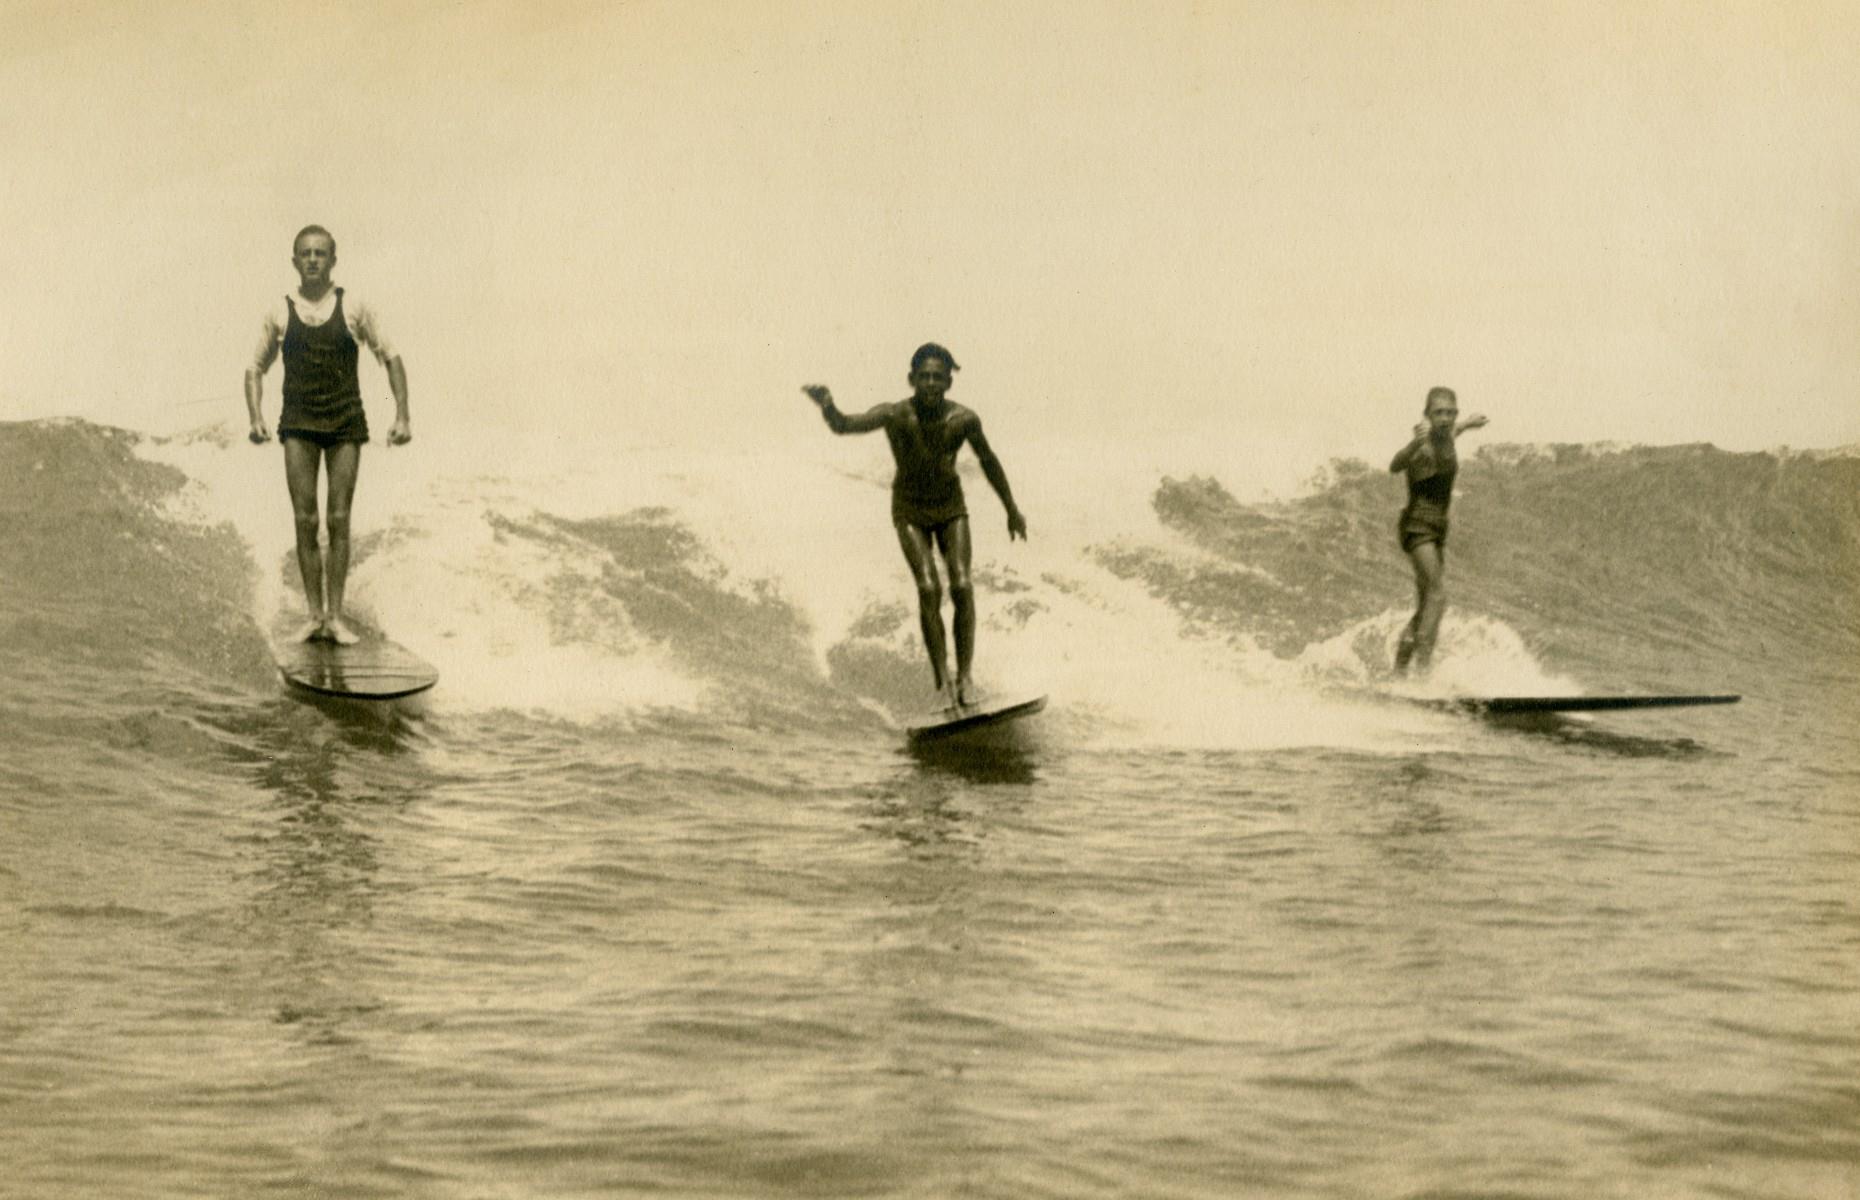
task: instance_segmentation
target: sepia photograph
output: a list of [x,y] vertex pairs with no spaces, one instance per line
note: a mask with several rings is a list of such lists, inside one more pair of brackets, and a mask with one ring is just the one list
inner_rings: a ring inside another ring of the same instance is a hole
[[1860,8],[1849,0],[413,0],[0,0],[0,897],[0,1198],[7,1200],[1232,1200],[1853,1200],[1860,1197]]

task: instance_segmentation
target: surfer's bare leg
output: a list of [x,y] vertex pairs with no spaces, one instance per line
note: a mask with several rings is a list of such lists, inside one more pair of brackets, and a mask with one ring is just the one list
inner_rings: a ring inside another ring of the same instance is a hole
[[283,438],[282,442],[286,463],[287,483],[294,511],[297,557],[311,623],[305,636],[314,636],[321,632],[327,613],[324,597],[324,576],[321,552],[318,544],[319,522],[317,507],[317,484],[322,451],[315,443],[298,438]]
[[954,703],[948,678],[946,638],[940,611],[942,593],[929,536],[921,527],[900,522],[897,527],[900,545],[914,577],[920,603],[920,627],[931,663],[935,688]]
[[1398,677],[1406,674],[1415,652],[1415,619],[1411,618],[1403,630],[1398,640],[1394,663],[1394,672]]
[[1406,674],[1415,653],[1417,628],[1421,609],[1426,597],[1422,573],[1417,566],[1415,573],[1416,597],[1416,611],[1404,627],[1398,639],[1394,663],[1394,672],[1398,677]]
[[938,529],[937,538],[946,563],[954,611],[953,622],[956,647],[957,678],[956,682],[957,700],[960,705],[973,705],[977,700],[971,676],[974,647],[975,619],[974,593],[971,577],[971,541],[967,517],[959,517]]
[[325,623],[330,636],[340,643],[349,644],[359,640],[343,621],[346,580],[350,557],[350,509],[359,469],[360,443],[349,442],[330,446],[325,453],[328,477],[326,522],[329,542],[325,572],[328,594],[328,609]]
[[1418,599],[1417,610],[1403,638],[1410,657],[1405,660],[1398,648],[1397,671],[1404,671],[1409,660],[1423,674],[1429,669],[1446,603],[1444,579],[1444,554],[1441,546],[1434,542],[1422,542],[1408,551],[1415,573]]

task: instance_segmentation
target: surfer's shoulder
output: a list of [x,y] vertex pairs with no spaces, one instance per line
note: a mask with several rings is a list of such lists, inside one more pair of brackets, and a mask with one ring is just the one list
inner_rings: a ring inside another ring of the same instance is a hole
[[980,416],[972,409],[964,405],[945,399],[947,409],[946,422],[952,426],[966,432],[980,427]]

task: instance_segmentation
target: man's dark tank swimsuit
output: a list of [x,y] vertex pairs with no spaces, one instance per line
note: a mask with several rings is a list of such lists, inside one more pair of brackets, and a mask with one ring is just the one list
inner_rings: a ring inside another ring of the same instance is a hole
[[359,346],[348,328],[343,310],[343,289],[337,287],[335,305],[329,319],[315,327],[301,321],[292,298],[286,298],[290,318],[282,342],[284,372],[282,388],[283,402],[278,425],[279,440],[296,437],[327,447],[345,443],[366,443],[369,437],[358,377]]
[[931,531],[968,514],[955,462],[962,436],[952,428],[954,414],[946,403],[939,418],[926,424],[914,401],[904,402],[906,419],[885,425],[897,465],[892,488],[892,517],[895,525],[912,525]]
[[1457,455],[1450,445],[1444,452],[1431,444],[1425,449],[1435,470],[1427,476],[1417,480],[1411,470],[1408,476],[1408,500],[1398,520],[1398,536],[1404,553],[1425,542],[1436,542],[1444,549],[1448,531],[1448,512],[1457,470]]

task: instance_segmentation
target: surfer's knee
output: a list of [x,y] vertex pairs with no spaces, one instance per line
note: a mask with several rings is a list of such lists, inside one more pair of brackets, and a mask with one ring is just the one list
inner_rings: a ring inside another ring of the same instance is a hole
[[312,542],[316,541],[320,534],[321,528],[319,517],[313,506],[308,510],[300,508],[294,508],[294,518],[297,535],[300,541],[307,539]]
[[942,590],[940,582],[934,577],[924,578],[920,577],[917,581],[917,589],[921,605],[927,609],[933,609],[940,608],[942,600]]
[[950,584],[950,591],[954,602],[960,606],[972,605],[974,592],[972,582],[966,574],[959,575],[952,570]]
[[331,538],[348,536],[350,525],[350,512],[347,506],[341,506],[331,505],[327,515],[327,524]]

